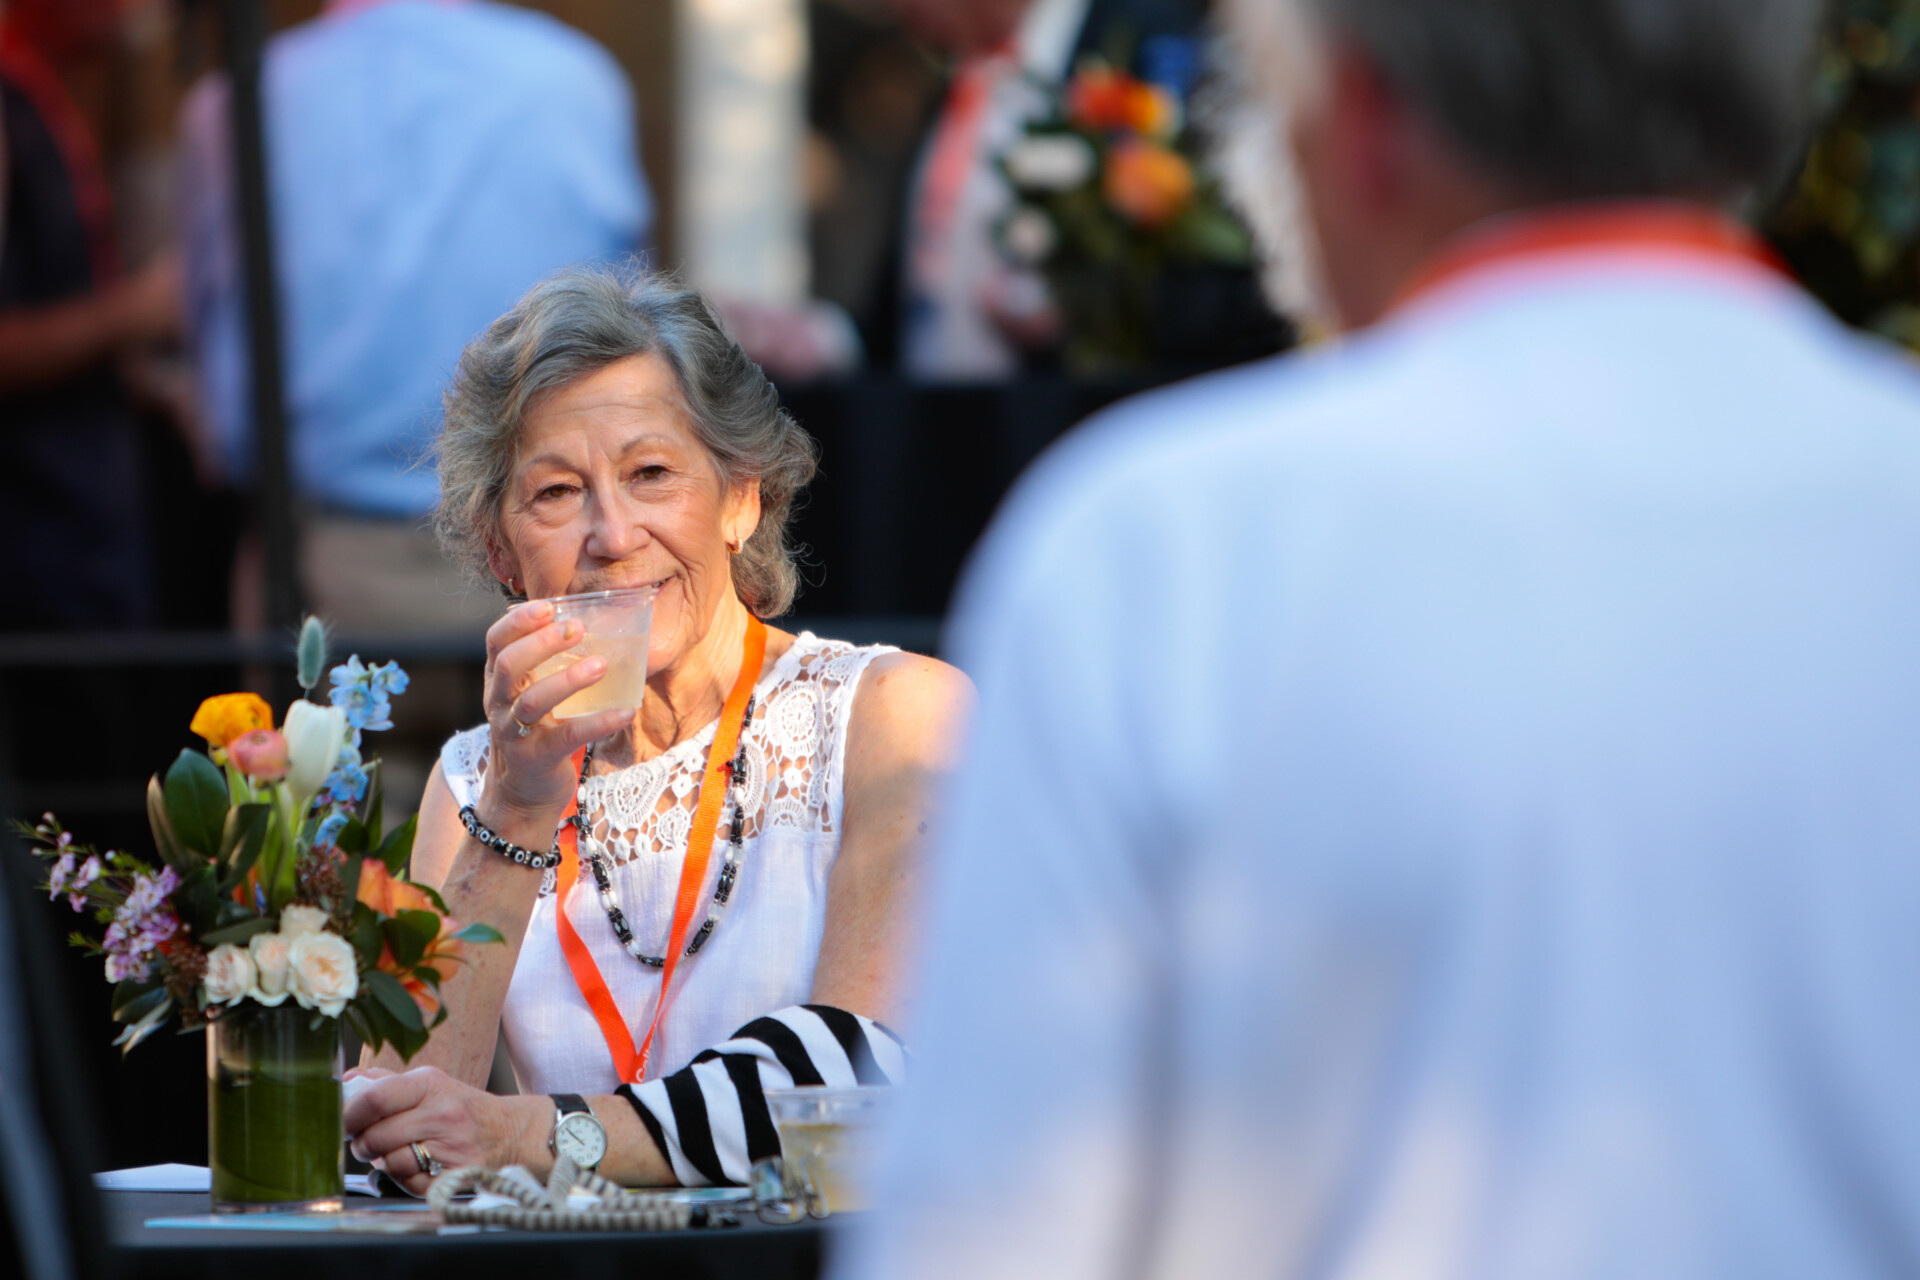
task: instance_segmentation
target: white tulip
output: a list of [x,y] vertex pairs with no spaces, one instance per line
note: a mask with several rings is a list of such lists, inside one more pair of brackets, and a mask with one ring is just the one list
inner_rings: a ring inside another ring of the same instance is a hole
[[317,907],[304,905],[289,905],[281,911],[279,933],[291,941],[321,931],[331,919],[329,913]]
[[316,932],[301,936],[292,943],[288,956],[294,997],[303,1008],[314,1009],[329,1017],[337,1017],[358,991],[357,961],[353,948],[345,939],[331,932]]
[[1025,138],[1006,153],[1004,162],[1009,179],[1020,189],[1030,191],[1068,191],[1091,181],[1097,166],[1097,160],[1091,148],[1084,139],[1072,134],[1042,134]]
[[253,935],[249,942],[249,954],[255,971],[253,980],[245,993],[263,1006],[274,1007],[284,1002],[289,993],[289,959],[290,941],[278,932],[264,932]]
[[349,730],[343,708],[328,706],[324,707],[302,700],[296,700],[289,707],[282,732],[287,741],[289,758],[286,784],[293,801],[296,815],[303,814],[307,803],[337,766]]
[[246,996],[255,979],[255,967],[248,951],[231,944],[221,944],[209,954],[205,980],[208,1004],[228,1004],[236,1002]]

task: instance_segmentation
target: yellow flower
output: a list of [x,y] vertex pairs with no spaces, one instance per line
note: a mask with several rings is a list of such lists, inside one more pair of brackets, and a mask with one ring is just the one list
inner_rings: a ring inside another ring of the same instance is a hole
[[258,695],[247,691],[215,696],[204,700],[196,712],[190,724],[191,731],[206,739],[212,748],[223,748],[243,735],[256,730],[274,728],[270,706]]

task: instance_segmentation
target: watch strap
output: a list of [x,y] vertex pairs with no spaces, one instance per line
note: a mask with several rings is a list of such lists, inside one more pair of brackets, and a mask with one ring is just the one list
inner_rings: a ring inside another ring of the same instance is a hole
[[550,1094],[556,1106],[558,1114],[557,1118],[580,1112],[591,1113],[591,1108],[584,1096],[570,1093]]

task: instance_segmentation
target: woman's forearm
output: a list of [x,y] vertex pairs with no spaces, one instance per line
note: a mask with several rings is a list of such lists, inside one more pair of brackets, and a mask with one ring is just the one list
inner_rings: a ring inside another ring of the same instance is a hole
[[457,1079],[484,1089],[490,1073],[502,1011],[543,873],[511,862],[462,834],[462,844],[440,889],[451,919],[462,925],[483,922],[502,933],[505,944],[464,945],[461,963],[449,966],[443,976],[440,995],[449,1014],[410,1064],[402,1063],[391,1047],[367,1062],[396,1070],[434,1064]]

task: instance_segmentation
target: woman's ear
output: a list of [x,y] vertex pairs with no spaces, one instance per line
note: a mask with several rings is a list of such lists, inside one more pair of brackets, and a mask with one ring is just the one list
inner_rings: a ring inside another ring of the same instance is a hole
[[762,513],[760,480],[756,478],[735,486],[729,496],[722,521],[723,533],[729,546],[736,549],[744,545],[757,528]]
[[526,590],[526,584],[519,580],[519,566],[513,554],[490,537],[487,541],[487,557],[490,571],[511,595],[524,595]]

